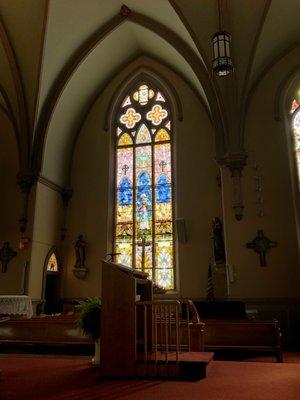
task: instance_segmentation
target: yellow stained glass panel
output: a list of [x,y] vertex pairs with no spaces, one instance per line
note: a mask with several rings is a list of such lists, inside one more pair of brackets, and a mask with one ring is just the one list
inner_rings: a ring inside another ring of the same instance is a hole
[[170,140],[170,137],[168,133],[165,129],[160,129],[157,133],[155,137],[155,142],[165,141]]
[[52,254],[49,259],[48,262],[47,267],[47,271],[54,272],[58,272],[58,263],[55,253],[52,253]]
[[127,133],[123,133],[125,134],[122,134],[118,142],[119,147],[120,146],[131,145],[133,142],[131,136]]

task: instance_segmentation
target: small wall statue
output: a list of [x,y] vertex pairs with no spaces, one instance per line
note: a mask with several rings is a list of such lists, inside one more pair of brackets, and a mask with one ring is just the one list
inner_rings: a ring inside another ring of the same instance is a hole
[[16,256],[17,254],[18,253],[11,248],[10,247],[9,242],[4,242],[3,246],[0,250],[0,260],[2,264],[2,273],[6,273],[7,271],[8,262],[12,260],[12,258]]
[[73,270],[73,274],[79,279],[84,279],[88,273],[88,269],[85,265],[86,252],[85,249],[86,245],[86,241],[84,239],[82,234],[80,234],[74,246],[76,259],[75,264]]
[[214,262],[217,264],[225,264],[226,262],[226,258],[224,242],[223,237],[223,226],[221,220],[217,217],[215,217],[212,222],[213,228],[213,250]]

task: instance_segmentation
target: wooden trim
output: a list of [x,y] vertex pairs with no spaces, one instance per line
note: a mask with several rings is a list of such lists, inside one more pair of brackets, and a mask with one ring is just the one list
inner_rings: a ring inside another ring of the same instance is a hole
[[39,176],[38,181],[40,183],[59,193],[60,194],[62,194],[64,190],[65,189],[47,178],[42,176]]

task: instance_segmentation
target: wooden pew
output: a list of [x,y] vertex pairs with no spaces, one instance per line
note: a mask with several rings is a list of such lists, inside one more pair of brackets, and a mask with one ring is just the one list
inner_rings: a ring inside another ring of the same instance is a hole
[[[219,312],[217,308],[218,302],[213,303],[203,302],[194,302],[189,300],[186,305],[182,307],[183,315],[188,320],[193,320],[199,323],[200,321],[205,324],[204,330],[196,325],[195,323],[193,327],[193,338],[190,342],[191,351],[200,351],[204,348],[205,351],[243,350],[264,352],[275,356],[278,362],[282,362],[281,334],[279,324],[277,320],[269,321],[255,320],[251,320],[244,318],[243,303],[239,302],[221,302],[223,310],[227,311],[231,315],[238,315],[239,319],[204,319],[200,320],[199,313],[199,309],[209,315],[212,310],[216,316]],[[201,338],[203,335],[203,344],[201,347]],[[191,334],[186,331],[184,335]]]
[[57,345],[91,344],[94,344],[94,341],[84,336],[77,324],[77,318],[75,314],[73,315],[47,316],[43,317],[34,317],[30,319],[24,318],[20,318],[16,319],[10,318],[0,324],[0,344],[34,344]]
[[278,362],[283,362],[282,354],[280,325],[277,320],[270,321],[248,320],[205,320],[204,339],[204,348],[206,351],[229,350],[243,350],[264,352],[275,356]]

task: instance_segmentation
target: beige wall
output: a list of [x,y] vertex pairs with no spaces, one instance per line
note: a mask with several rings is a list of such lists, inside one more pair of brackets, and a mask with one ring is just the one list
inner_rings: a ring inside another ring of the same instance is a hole
[[39,182],[38,182],[36,187],[35,198],[35,211],[34,220],[30,266],[28,278],[28,295],[35,299],[40,299],[42,295],[43,272],[45,259],[49,251],[53,246],[57,246],[60,251],[60,233],[62,217],[62,202],[60,194],[55,190]]
[[[66,241],[64,298],[100,295],[100,283],[101,259],[111,248],[111,235],[109,231],[111,227],[112,191],[112,182],[109,178],[110,133],[103,130],[108,105],[119,84],[128,74],[130,70],[125,70],[117,76],[103,92],[91,110],[80,133],[75,152],[72,174],[72,185],[74,192],[68,212],[68,225],[69,233]],[[188,237],[187,243],[178,245],[179,290],[182,296],[204,296],[206,291],[207,271],[211,249],[211,219],[220,214],[220,191],[217,185],[218,168],[214,160],[214,133],[210,122],[200,102],[192,91],[175,73],[151,61],[149,66],[169,81],[175,87],[183,106],[183,122],[176,122],[175,156],[176,160],[176,185],[175,189],[177,202],[176,213],[177,217],[185,219]],[[75,260],[73,246],[79,233],[83,234],[87,242],[87,258],[86,265],[90,270],[86,280],[80,281],[74,277],[72,271]],[[133,71],[139,65],[135,63],[131,67]]]
[[1,184],[0,215],[0,246],[2,247],[4,241],[9,241],[11,247],[18,252],[17,256],[12,259],[9,263],[7,273],[0,272],[0,294],[17,294],[22,292],[22,277],[24,265],[26,257],[23,252],[19,252],[18,248],[20,236],[18,221],[21,215],[22,205],[22,197],[16,181],[16,176],[19,170],[17,146],[15,137],[11,126],[7,118],[0,112],[0,124],[1,128],[0,143],[1,154],[0,161],[0,180]]
[[[274,121],[274,106],[279,85],[295,62],[295,54],[292,54],[273,67],[257,88],[251,102],[246,119],[246,150],[249,154],[248,163],[243,173],[243,187],[245,206],[245,214],[243,220],[238,223],[233,217],[231,207],[231,179],[228,171],[224,171],[224,193],[228,262],[234,266],[235,280],[230,286],[231,297],[245,298],[292,297],[300,296],[299,282],[300,276],[297,236],[293,198],[294,194],[292,187],[288,148],[288,132],[286,132],[284,121]],[[259,267],[259,257],[253,250],[247,249],[245,245],[255,237],[258,229],[262,229],[267,237],[278,242],[278,247],[270,250],[267,255],[267,267]],[[259,167],[262,177],[262,195],[264,200],[263,207],[265,214],[262,218],[257,215],[255,184],[253,167],[255,160]]]

